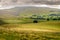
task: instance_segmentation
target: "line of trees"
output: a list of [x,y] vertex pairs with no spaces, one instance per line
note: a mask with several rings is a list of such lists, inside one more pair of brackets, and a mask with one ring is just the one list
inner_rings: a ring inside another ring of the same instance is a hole
[[38,20],[36,21],[41,20],[48,20],[46,21],[53,20],[60,20],[60,15],[58,14],[51,14],[47,15],[41,15],[43,16],[39,15],[41,16],[36,15],[32,15],[30,18],[34,20]]

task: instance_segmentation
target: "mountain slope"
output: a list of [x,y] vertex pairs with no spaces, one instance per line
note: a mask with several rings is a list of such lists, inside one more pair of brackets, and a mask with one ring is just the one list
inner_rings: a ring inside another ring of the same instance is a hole
[[52,13],[56,13],[60,12],[60,9],[49,8],[45,7],[35,7],[31,6],[28,6],[24,7],[17,7],[10,9],[0,10],[0,17],[12,17],[21,16],[25,16],[23,15],[28,16],[30,16],[34,14],[40,15],[44,14],[48,14],[52,12]]

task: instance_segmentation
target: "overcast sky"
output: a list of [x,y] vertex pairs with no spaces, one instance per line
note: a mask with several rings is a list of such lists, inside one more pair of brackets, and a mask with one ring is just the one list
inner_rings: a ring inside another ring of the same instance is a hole
[[23,6],[29,6],[40,7],[44,7],[55,8],[60,9],[60,0],[0,0],[0,9],[6,9],[13,8],[18,6],[22,7]]
[[60,0],[0,0],[0,6],[2,3],[3,6],[8,5],[29,5],[40,4],[38,5],[42,4],[53,5],[60,5]]

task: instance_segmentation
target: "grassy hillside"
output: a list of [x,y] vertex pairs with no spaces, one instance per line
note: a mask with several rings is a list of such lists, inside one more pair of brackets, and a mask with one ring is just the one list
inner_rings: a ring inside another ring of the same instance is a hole
[[[5,10],[1,10],[0,15],[0,40],[60,40],[60,10],[58,9],[42,8],[37,7],[39,8],[36,7],[16,7],[16,8]],[[48,16],[51,14],[53,14],[53,16]],[[34,23],[34,21],[37,21],[37,23]],[[58,14],[58,16],[55,15]],[[59,17],[59,21],[58,19]],[[54,18],[55,18],[55,19],[54,20]]]
[[[0,29],[1,31],[0,31],[0,40],[60,40],[60,21],[47,21],[47,22],[40,22],[40,23],[28,23],[28,24],[6,24],[6,25],[2,25],[2,26],[0,26]],[[40,29],[40,31],[37,31],[33,29]],[[48,30],[48,31],[41,31],[41,28],[42,30]],[[32,30],[29,30],[29,29],[32,29]],[[26,28],[25,30],[24,28]],[[49,31],[50,29],[51,31]],[[14,28],[16,28],[14,29]],[[22,29],[22,30],[21,30]],[[28,29],[28,30],[27,29]]]
[[8,22],[10,24],[6,24],[0,25],[0,31],[1,29],[0,34],[0,40],[60,40],[60,21],[56,21],[58,20],[54,21],[50,20],[52,21],[41,21],[38,23],[32,23],[34,22],[29,23],[28,21],[24,19],[25,20],[21,19],[23,20],[4,20],[4,22]]
[[60,12],[60,10],[58,9],[47,8],[45,7],[46,8],[40,7],[15,7],[15,8],[3,10],[0,10],[0,18],[5,18],[6,20],[6,17],[9,18],[15,17],[20,16],[18,17],[23,17],[28,16],[26,17],[33,15],[33,14],[40,15],[46,15],[51,13],[55,14],[59,14]]
[[[0,26],[0,31],[1,29],[0,34],[0,40],[60,40],[60,21],[46,21],[48,22],[43,22],[35,23],[21,24],[7,24]],[[43,30],[49,30],[47,31],[38,31],[42,29]],[[34,30],[34,29],[38,29],[39,30]],[[22,30],[21,31],[21,29],[22,29]],[[50,30],[52,31],[49,31]]]
[[30,23],[28,22],[24,23],[26,22],[22,23],[18,23],[20,24],[15,23],[7,24],[1,26],[3,27],[6,28],[4,27],[11,28],[9,27],[15,28],[13,27],[22,28],[26,28],[39,29],[45,29],[56,30],[60,30],[60,24],[59,26],[60,22],[60,21],[45,21],[45,22],[33,23],[34,22]]

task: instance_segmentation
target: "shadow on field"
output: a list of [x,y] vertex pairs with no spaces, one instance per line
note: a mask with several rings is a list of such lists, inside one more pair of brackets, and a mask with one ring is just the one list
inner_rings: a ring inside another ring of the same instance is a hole
[[6,24],[9,24],[7,23],[1,19],[0,20],[0,26],[2,26]]

